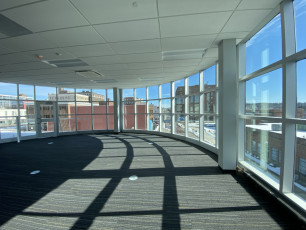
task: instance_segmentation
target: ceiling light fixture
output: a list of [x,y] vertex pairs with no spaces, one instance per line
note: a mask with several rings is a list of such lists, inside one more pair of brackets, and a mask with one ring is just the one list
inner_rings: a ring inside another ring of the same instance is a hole
[[164,61],[173,60],[190,59],[202,59],[205,54],[206,49],[187,49],[185,50],[180,50],[168,51],[162,52],[162,58]]

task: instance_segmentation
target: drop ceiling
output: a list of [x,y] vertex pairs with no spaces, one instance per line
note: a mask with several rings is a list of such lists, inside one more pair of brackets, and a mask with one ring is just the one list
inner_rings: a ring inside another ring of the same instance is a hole
[[[31,32],[21,36],[10,36],[0,32],[0,81],[27,84],[32,84],[50,86],[65,84],[70,87],[91,88],[108,88],[115,87],[124,88],[148,86],[180,79],[193,74],[217,62],[217,45],[223,39],[234,38],[238,43],[245,38],[282,0],[143,0],[7,0],[0,0],[0,14]],[[59,68],[48,64],[51,60],[79,59],[89,66],[72,66]],[[182,55],[173,60],[163,59],[163,54],[171,52],[187,53],[192,50],[199,50],[200,54],[192,58]],[[92,70],[101,73],[101,79],[91,79],[78,75],[75,71]]]

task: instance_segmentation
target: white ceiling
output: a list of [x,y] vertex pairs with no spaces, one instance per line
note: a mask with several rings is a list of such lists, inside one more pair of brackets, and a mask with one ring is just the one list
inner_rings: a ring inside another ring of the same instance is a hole
[[[53,86],[60,85],[64,82],[66,87],[95,88],[105,88],[116,87],[123,88],[147,86],[179,79],[197,72],[215,63],[218,55],[217,45],[223,39],[235,38],[238,43],[248,35],[282,0],[145,0],[0,0],[0,13],[34,33],[16,37],[8,37],[0,32],[0,81]],[[168,60],[163,61],[162,52],[169,51],[179,51],[193,49],[207,49],[204,57],[190,59]],[[43,56],[42,60],[71,59],[79,58],[90,66],[57,68],[42,62],[36,55]],[[106,83],[95,83],[89,79],[76,75],[74,70],[92,69],[98,71],[104,75],[101,80],[112,79],[116,82]]]

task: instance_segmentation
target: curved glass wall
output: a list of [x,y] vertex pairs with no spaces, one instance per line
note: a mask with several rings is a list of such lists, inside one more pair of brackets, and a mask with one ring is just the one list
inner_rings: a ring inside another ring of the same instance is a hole
[[306,107],[306,96],[305,92],[306,76],[306,61],[305,18],[306,0],[295,0],[281,3],[280,12],[275,16],[266,25],[247,41],[239,45],[239,54],[246,54],[244,59],[239,59],[240,75],[239,86],[240,90],[239,101],[239,150],[238,159],[242,166],[247,168],[262,178],[280,192],[292,200],[301,207],[305,207],[306,201],[306,127],[305,113]]
[[114,130],[114,106],[113,89],[85,89],[61,88],[5,83],[0,83],[0,142],[19,140],[38,137],[42,134],[50,133],[59,134],[72,133],[88,131]]
[[126,89],[122,89],[122,96],[123,126],[124,130],[145,130],[178,135],[203,143],[217,149],[217,125],[218,118],[217,109],[217,81],[216,64],[209,68],[193,75],[176,81],[144,88]]

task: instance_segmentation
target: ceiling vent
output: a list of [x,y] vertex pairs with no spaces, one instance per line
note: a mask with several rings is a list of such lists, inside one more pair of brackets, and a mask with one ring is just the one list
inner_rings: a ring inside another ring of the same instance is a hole
[[1,14],[0,15],[0,33],[1,33],[9,37],[13,37],[18,36],[32,34],[33,32],[20,25],[8,18]]
[[52,60],[46,61],[48,60],[42,60],[42,62],[43,62],[50,65],[54,67],[62,68],[63,67],[74,67],[83,66],[87,66],[89,65],[80,59],[67,59],[65,60]]
[[205,49],[189,49],[187,50],[178,50],[162,52],[162,59],[165,61],[187,59],[202,59],[205,53]]
[[92,79],[99,78],[103,77],[104,76],[100,73],[96,71],[92,70],[79,70],[74,72],[76,73],[76,74],[86,78]]

